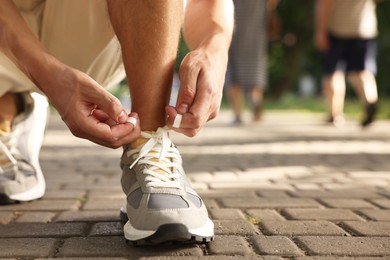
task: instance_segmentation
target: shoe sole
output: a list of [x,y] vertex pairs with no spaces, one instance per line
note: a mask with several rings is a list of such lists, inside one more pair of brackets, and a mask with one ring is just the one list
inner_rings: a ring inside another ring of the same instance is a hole
[[147,231],[138,230],[133,227],[129,221],[125,224],[124,229],[124,235],[127,243],[136,246],[148,245],[167,244],[178,244],[201,243],[206,243],[211,242],[214,238],[213,230],[212,233],[211,231],[212,235],[202,236],[201,232],[210,233],[210,229],[214,230],[214,226],[211,220],[209,220],[204,227],[194,230],[189,230],[185,225],[178,223],[166,224],[159,226],[156,231],[152,231],[146,230]]
[[155,231],[145,230],[147,231],[138,230],[132,226],[123,208],[121,208],[120,213],[120,217],[121,221],[124,225],[124,234],[127,244],[135,246],[149,245],[164,244],[178,244],[201,243],[206,243],[210,242],[214,240],[214,226],[213,222],[209,219],[205,226],[199,229],[189,230],[185,225],[178,223],[166,224],[162,225]]

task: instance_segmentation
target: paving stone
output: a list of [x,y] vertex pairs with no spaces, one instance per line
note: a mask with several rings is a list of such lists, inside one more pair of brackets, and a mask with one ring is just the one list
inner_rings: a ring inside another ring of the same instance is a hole
[[358,235],[365,236],[385,236],[390,237],[390,221],[371,222],[353,221],[343,221],[341,224],[343,228],[347,230],[351,233],[360,236]]
[[0,257],[45,257],[52,256],[55,252],[57,240],[52,238],[10,238],[6,239],[2,238],[0,240]]
[[238,219],[245,220],[245,217],[241,210],[235,209],[225,209],[213,208],[209,210],[209,213],[213,219],[231,220]]
[[351,209],[370,208],[374,208],[376,207],[372,204],[361,199],[338,199],[336,198],[332,199],[328,198],[330,199],[321,199],[321,202],[325,204],[327,206],[333,208],[340,208]]
[[321,255],[344,256],[390,256],[390,246],[389,248],[390,241],[390,237],[355,237],[333,236],[301,236],[296,238],[299,243],[304,247],[308,255]]
[[361,209],[357,211],[364,216],[371,219],[371,220],[382,221],[390,221],[390,209],[378,210],[380,209]]
[[209,243],[207,247],[210,254],[223,255],[248,255],[252,253],[252,252],[248,245],[247,241],[242,237],[238,236],[218,236],[218,239],[217,239],[211,243]]
[[231,198],[237,198],[250,199],[254,199],[258,197],[254,191],[253,190],[241,189],[229,189],[228,192],[225,190],[217,190],[210,189],[206,190],[202,190],[197,193],[203,198],[201,199],[210,199]]
[[286,198],[258,198],[250,200],[247,200],[239,198],[224,198],[220,200],[224,207],[233,208],[273,208],[296,207],[303,208],[307,207],[314,208],[322,206],[319,203],[312,199],[308,199]]
[[67,211],[59,213],[59,215],[53,220],[56,222],[65,222],[76,221],[74,222],[81,221],[85,222],[94,221],[92,222],[101,221],[116,221],[120,220],[119,213],[119,209],[115,209],[117,210],[109,210],[111,211],[106,210],[86,211],[87,210],[79,211]]
[[291,236],[291,235],[295,236],[300,235],[323,235],[327,236],[332,235],[345,235],[346,233],[345,231],[336,225],[330,222],[321,220],[315,221],[298,221],[294,220],[288,221],[277,221],[265,220],[260,223],[261,229],[265,234],[272,235],[287,235]]
[[45,224],[37,223],[20,223],[18,224],[14,224],[0,225],[0,238],[20,238],[25,237],[29,238],[42,237],[62,237],[77,236],[81,236],[85,235],[87,227],[86,223],[49,223]]
[[125,201],[126,196],[124,195],[123,191],[120,190],[118,191],[97,190],[94,190],[89,192],[88,193],[88,198],[91,199],[122,199]]
[[83,207],[83,210],[118,210],[119,213],[120,208],[125,204],[125,200],[121,199],[88,199],[85,203]]
[[93,225],[89,234],[89,236],[119,236],[123,235],[123,227],[121,223],[119,222],[103,222],[99,223],[96,223]]
[[245,189],[260,189],[275,190],[279,190],[283,189],[287,191],[288,190],[293,190],[292,186],[288,184],[275,184],[271,182],[267,181],[256,182],[250,181],[234,181],[230,182],[213,182],[208,185],[212,189],[224,189],[229,188],[238,189],[236,188]]
[[364,220],[349,209],[312,209],[304,208],[306,209],[294,208],[287,208],[282,211],[283,215],[287,216],[288,219],[303,220],[329,220],[333,221],[342,220]]
[[298,257],[294,259],[299,260],[381,260],[384,258],[382,257],[351,257],[339,256],[341,257],[333,256],[305,256],[303,257]]
[[351,189],[347,190],[335,190],[331,191],[311,190],[305,190],[293,191],[289,192],[293,197],[308,198],[337,198],[339,199],[344,198],[349,199],[376,198],[380,198],[381,196],[377,191],[371,190],[366,190],[365,192],[361,192],[361,190]]
[[257,219],[257,217],[260,221],[267,220],[285,220],[285,218],[279,214],[276,210],[266,209],[249,209],[245,211],[249,216]]
[[0,224],[6,224],[12,221],[14,217],[14,216],[13,212],[0,212]]
[[31,202],[15,204],[5,205],[0,206],[0,211],[8,211],[12,210],[25,211],[52,211],[73,210],[77,210],[80,206],[80,201],[76,200],[60,200],[55,199],[51,200],[36,200]]
[[269,256],[249,255],[243,256],[237,255],[233,256],[225,255],[210,255],[206,256],[199,257],[189,256],[172,256],[166,257],[162,256],[146,257],[142,257],[138,259],[141,260],[204,260],[202,259],[209,260],[285,260],[284,258],[277,256]]
[[281,190],[282,191],[277,190],[260,190],[262,191],[257,191],[256,193],[259,197],[268,198],[281,198],[292,197],[284,190],[285,191]]
[[66,190],[47,190],[43,198],[46,199],[75,199],[84,198],[86,192],[84,191]]
[[51,221],[54,217],[57,214],[53,212],[23,212],[22,215],[15,220],[16,223],[46,223],[51,222]]
[[59,251],[58,256],[65,257],[125,257],[148,256],[185,256],[183,255],[192,256],[202,256],[203,252],[201,248],[196,245],[166,246],[152,246],[153,250],[149,247],[136,247],[127,245],[123,236],[106,236],[102,237],[74,237],[66,239]]
[[[99,260],[126,260],[129,258],[121,257],[66,257],[66,260]],[[37,258],[33,260],[58,260],[58,258]]]
[[371,200],[373,203],[377,205],[381,208],[386,209],[390,209],[390,199],[375,199]]
[[254,225],[244,220],[215,220],[214,223],[215,234],[220,235],[252,235],[258,233],[258,231],[254,226]]
[[289,238],[282,236],[266,236],[258,235],[253,237],[252,235],[251,240],[255,249],[261,254],[272,255],[277,255],[286,257],[291,256],[300,256],[304,254],[301,251]]

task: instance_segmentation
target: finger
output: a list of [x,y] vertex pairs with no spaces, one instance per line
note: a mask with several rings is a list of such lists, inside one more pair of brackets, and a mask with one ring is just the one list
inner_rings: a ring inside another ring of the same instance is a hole
[[111,119],[105,112],[99,109],[94,109],[91,114],[97,119],[101,122],[103,122],[111,126],[118,124],[115,120]]
[[189,54],[183,61],[181,65],[179,70],[180,86],[177,99],[176,105],[176,109],[179,114],[183,114],[187,112],[192,103],[195,96],[197,80],[200,68],[195,64],[190,62],[191,57]]
[[112,119],[118,123],[125,123],[127,120],[128,116],[118,98],[117,98],[108,92],[103,88],[100,86],[97,87],[91,88],[91,89],[88,93],[90,99],[92,99],[87,101],[92,102],[103,111]]
[[[92,116],[88,116],[84,121],[85,123],[81,126],[79,126],[79,129],[84,129],[79,132],[75,134],[76,136],[90,140],[96,143],[107,147],[116,148],[122,145],[130,143],[140,136],[140,131],[139,124],[135,127],[133,124],[129,123],[118,124],[111,126],[105,123],[101,122]],[[136,114],[131,116],[138,119]]]

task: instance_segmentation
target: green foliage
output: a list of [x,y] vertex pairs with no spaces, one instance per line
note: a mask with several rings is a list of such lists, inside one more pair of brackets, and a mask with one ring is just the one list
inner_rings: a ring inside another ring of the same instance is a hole
[[[320,93],[320,83],[322,75],[322,71],[321,56],[316,49],[314,45],[314,9],[315,1],[311,0],[302,0],[298,1],[284,0],[280,0],[277,10],[281,24],[281,30],[279,40],[270,43],[269,62],[268,66],[269,72],[269,95],[279,97],[286,92],[297,89],[298,81],[301,76],[307,74],[312,75],[317,83],[317,93]],[[377,5],[377,13],[379,34],[378,41],[378,54],[377,61],[378,67],[377,82],[380,96],[390,96],[390,75],[388,71],[390,67],[390,1],[383,1]],[[351,96],[353,92],[349,88],[348,95]]]

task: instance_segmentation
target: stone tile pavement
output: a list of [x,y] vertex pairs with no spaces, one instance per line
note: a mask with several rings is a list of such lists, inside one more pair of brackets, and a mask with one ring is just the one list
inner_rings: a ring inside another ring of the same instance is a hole
[[192,139],[173,134],[173,138],[181,151],[185,167],[194,187],[202,196],[215,223],[216,240],[206,245],[135,247],[125,244],[119,216],[119,209],[125,201],[119,183],[120,174],[119,165],[120,149],[114,150],[103,148],[72,136],[55,113],[51,118],[41,157],[42,166],[47,180],[47,193],[41,200],[13,205],[0,206],[0,259],[31,259],[54,258],[89,259],[164,259],[168,260],[211,259],[390,259],[390,121],[380,121],[368,129],[362,130],[355,120],[349,120],[345,127],[337,129],[322,124],[322,116],[317,114],[285,113],[267,113],[262,124],[247,124],[241,127],[228,126],[230,112],[222,111],[220,116],[209,124],[197,137]]

